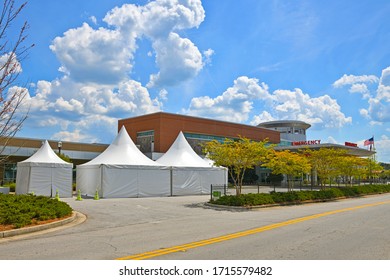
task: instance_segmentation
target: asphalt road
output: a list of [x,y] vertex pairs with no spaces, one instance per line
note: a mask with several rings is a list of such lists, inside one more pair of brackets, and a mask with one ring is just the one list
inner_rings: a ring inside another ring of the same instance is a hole
[[[85,214],[87,218],[85,222],[75,226],[62,228],[48,233],[0,240],[0,260],[10,259],[45,260],[51,259],[70,260],[86,259],[97,260],[106,260],[122,258],[130,259],[144,252],[152,252],[145,258],[158,259],[196,259],[203,260],[212,259],[217,260],[230,259],[263,259],[280,260],[284,259],[313,260],[363,259],[365,260],[390,259],[390,193],[354,199],[349,199],[330,202],[267,208],[251,211],[242,211],[208,208],[203,205],[210,196],[197,196],[157,198],[103,199],[97,201],[90,199],[76,202],[74,198],[65,199],[75,210]],[[183,245],[178,250],[177,245]]]

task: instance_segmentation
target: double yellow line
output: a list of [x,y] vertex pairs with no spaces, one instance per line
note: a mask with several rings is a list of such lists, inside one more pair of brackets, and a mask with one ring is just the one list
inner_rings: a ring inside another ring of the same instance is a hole
[[249,230],[234,233],[217,237],[194,242],[162,249],[147,252],[123,257],[116,259],[119,260],[140,260],[147,259],[164,255],[178,252],[182,252],[191,249],[225,241],[259,233],[262,232],[302,222],[322,217],[336,214],[360,209],[370,207],[386,204],[390,203],[390,201],[381,202],[368,204],[326,212],[307,216],[265,226]]

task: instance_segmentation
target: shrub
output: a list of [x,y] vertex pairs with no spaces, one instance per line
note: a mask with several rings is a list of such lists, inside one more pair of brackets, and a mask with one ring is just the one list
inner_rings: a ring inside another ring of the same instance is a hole
[[335,188],[329,188],[331,189],[326,189],[315,192],[314,197],[316,199],[322,200],[331,199],[339,197],[343,197],[344,195],[342,191],[339,190],[341,189]]
[[212,202],[212,203],[221,205],[236,206],[244,206],[242,196],[244,195],[236,196],[232,196],[228,195],[230,196],[223,196],[218,199],[219,200],[213,201]]
[[365,185],[361,186],[340,188],[331,188],[318,191],[304,191],[282,192],[272,192],[268,194],[264,193],[256,194],[242,194],[239,196],[223,196],[215,201],[210,201],[211,203],[232,206],[247,206],[264,205],[278,203],[292,203],[314,200],[318,200],[322,201],[342,197],[354,197],[367,194],[381,193],[390,192],[390,185]]
[[2,187],[6,187],[10,189],[10,192],[15,192],[16,187],[16,183],[10,182],[3,185],[5,186]]
[[57,218],[66,217],[72,213],[72,208],[64,202],[42,196],[26,195],[8,195],[0,194],[0,224],[7,225],[13,225],[16,229],[34,223],[34,221],[42,221]]
[[250,194],[242,195],[242,199],[243,205],[248,206],[261,205],[268,204],[272,204],[275,202],[269,194],[260,193],[258,194]]

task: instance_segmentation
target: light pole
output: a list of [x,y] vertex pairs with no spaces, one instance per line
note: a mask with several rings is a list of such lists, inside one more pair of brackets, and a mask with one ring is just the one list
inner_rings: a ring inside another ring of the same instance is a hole
[[59,155],[61,155],[62,142],[60,140],[58,143],[58,147]]

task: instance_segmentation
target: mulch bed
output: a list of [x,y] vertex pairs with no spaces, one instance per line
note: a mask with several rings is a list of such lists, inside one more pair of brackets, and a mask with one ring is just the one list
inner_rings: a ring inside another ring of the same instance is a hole
[[[46,224],[62,220],[67,218],[71,216],[72,215],[69,215],[61,218],[57,218],[43,221],[32,221],[32,224],[26,226],[23,228],[30,227],[38,225]],[[0,232],[3,231],[5,231],[14,229],[16,228],[12,225],[4,225],[0,224]]]

